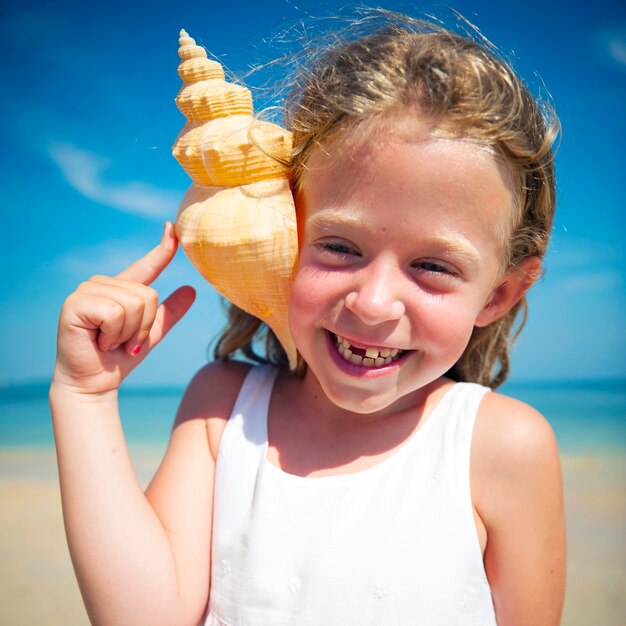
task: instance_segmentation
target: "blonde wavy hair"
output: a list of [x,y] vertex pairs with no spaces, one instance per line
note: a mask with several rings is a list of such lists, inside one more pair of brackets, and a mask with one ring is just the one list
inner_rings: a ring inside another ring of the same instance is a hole
[[[464,21],[465,33],[460,34],[431,21],[418,20],[387,12],[377,11],[351,24],[347,31],[333,33],[333,42],[316,53],[306,50],[306,63],[298,67],[291,91],[284,105],[285,126],[293,132],[294,146],[290,165],[295,192],[301,188],[312,151],[326,145],[341,133],[349,132],[399,112],[413,111],[430,121],[439,134],[477,141],[495,151],[507,167],[514,185],[514,212],[506,239],[503,272],[513,268],[527,257],[544,257],[549,242],[556,200],[553,147],[560,131],[559,121],[550,105],[536,101],[512,69],[472,25]],[[495,388],[504,381],[509,372],[511,347],[526,320],[527,304],[524,298],[503,317],[484,327],[475,327],[463,355],[447,374],[456,380],[477,382]],[[231,305],[227,327],[214,350],[217,358],[228,358],[238,350],[251,360],[288,367],[286,356],[274,334],[257,319]],[[297,371],[302,374],[307,366],[301,360]],[[515,324],[521,311],[521,322]]]

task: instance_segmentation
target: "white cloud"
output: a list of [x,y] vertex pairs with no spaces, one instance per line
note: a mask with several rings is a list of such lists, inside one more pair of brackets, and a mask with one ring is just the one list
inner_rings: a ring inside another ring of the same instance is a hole
[[567,236],[558,238],[550,247],[546,260],[548,271],[588,271],[588,268],[601,265],[614,267],[620,264],[622,255],[621,249],[616,245],[601,241]]
[[609,270],[604,272],[591,272],[578,274],[565,277],[558,281],[557,286],[560,290],[566,293],[582,293],[591,295],[601,292],[617,292],[623,288],[624,284],[623,277],[616,271]]
[[62,274],[77,280],[84,280],[95,274],[114,275],[120,272],[148,252],[149,246],[142,246],[137,242],[120,241],[104,241],[92,246],[71,250],[56,259],[53,264]]
[[626,67],[626,27],[622,26],[608,30],[602,31],[597,34],[597,38],[604,53],[612,61],[623,67]]
[[549,295],[551,302],[558,295],[577,298],[595,297],[607,299],[606,301],[617,302],[624,292],[623,251],[615,244],[574,237],[562,237],[549,251],[546,261],[546,276],[531,293],[538,291]]
[[[148,253],[151,248],[158,244],[158,238],[152,241],[147,239],[131,238],[133,239],[119,239],[103,241],[91,246],[79,247],[69,250],[49,263],[48,270],[55,281],[67,283],[69,288],[74,288],[79,282],[97,274],[101,275],[114,276]],[[158,279],[158,284],[164,293],[172,291],[182,285],[191,285],[200,291],[214,291],[194,268],[179,247],[177,255]]]
[[109,165],[110,161],[103,157],[69,144],[56,143],[50,146],[49,153],[54,162],[58,165],[65,180],[75,189],[89,199],[127,213],[160,220],[171,217],[173,207],[177,206],[180,200],[180,192],[159,189],[149,183],[134,181],[114,184],[105,182],[102,175]]
[[612,37],[608,42],[608,48],[610,56],[616,61],[622,65],[626,65],[626,41],[617,37]]

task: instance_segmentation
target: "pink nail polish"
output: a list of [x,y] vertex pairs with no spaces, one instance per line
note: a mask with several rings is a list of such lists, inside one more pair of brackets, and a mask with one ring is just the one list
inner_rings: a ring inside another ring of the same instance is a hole
[[137,356],[139,353],[141,349],[141,345],[139,344],[133,348],[131,353],[133,357],[134,356]]

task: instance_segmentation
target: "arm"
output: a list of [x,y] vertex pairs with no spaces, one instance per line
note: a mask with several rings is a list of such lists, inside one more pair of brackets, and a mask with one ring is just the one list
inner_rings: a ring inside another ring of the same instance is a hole
[[557,445],[553,432],[545,419],[525,404],[497,394],[488,394],[482,404],[476,424],[472,449],[472,491],[474,504],[487,530],[487,544],[484,556],[485,568],[492,590],[498,626],[558,626],[562,610],[565,581],[565,530],[562,481]]
[[[63,513],[71,556],[89,616],[93,624],[181,624],[198,622],[206,598],[205,579],[190,585],[186,572],[191,565],[187,556],[170,537],[157,513],[143,494],[133,471],[127,451],[118,413],[117,394],[120,383],[165,335],[191,305],[194,295],[190,288],[180,288],[158,307],[156,293],[148,287],[174,256],[176,245],[172,227],[167,225],[160,245],[116,278],[96,277],[82,284],[66,301],[60,316],[57,358],[50,394],[51,407],[59,467]],[[205,510],[207,505],[187,502],[186,514],[194,515],[196,507]],[[187,431],[172,438],[183,439],[196,435]],[[210,467],[210,455],[207,448],[203,463]]]
[[[208,364],[197,373],[185,393],[178,411],[173,431],[165,457],[146,492],[147,499],[161,521],[179,561],[179,584],[182,588],[197,589],[198,597],[196,603],[204,612],[210,587],[210,565],[213,493],[214,489],[215,463],[222,435],[249,365],[236,362]],[[178,620],[170,623],[182,623]]]

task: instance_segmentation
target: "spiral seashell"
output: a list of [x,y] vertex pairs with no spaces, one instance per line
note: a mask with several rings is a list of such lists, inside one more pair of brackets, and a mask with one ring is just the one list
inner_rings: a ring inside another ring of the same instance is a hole
[[297,352],[288,327],[287,306],[291,283],[296,265],[298,248],[295,210],[287,169],[281,162],[288,162],[291,152],[291,134],[279,126],[254,119],[251,92],[244,87],[225,81],[223,68],[219,63],[208,59],[205,51],[182,29],[179,40],[180,61],[178,72],[183,84],[176,98],[176,104],[187,120],[173,147],[173,155],[193,180],[180,205],[175,225],[177,236],[186,255],[201,275],[232,303],[266,323],[274,332],[287,354],[292,370],[296,366]]

